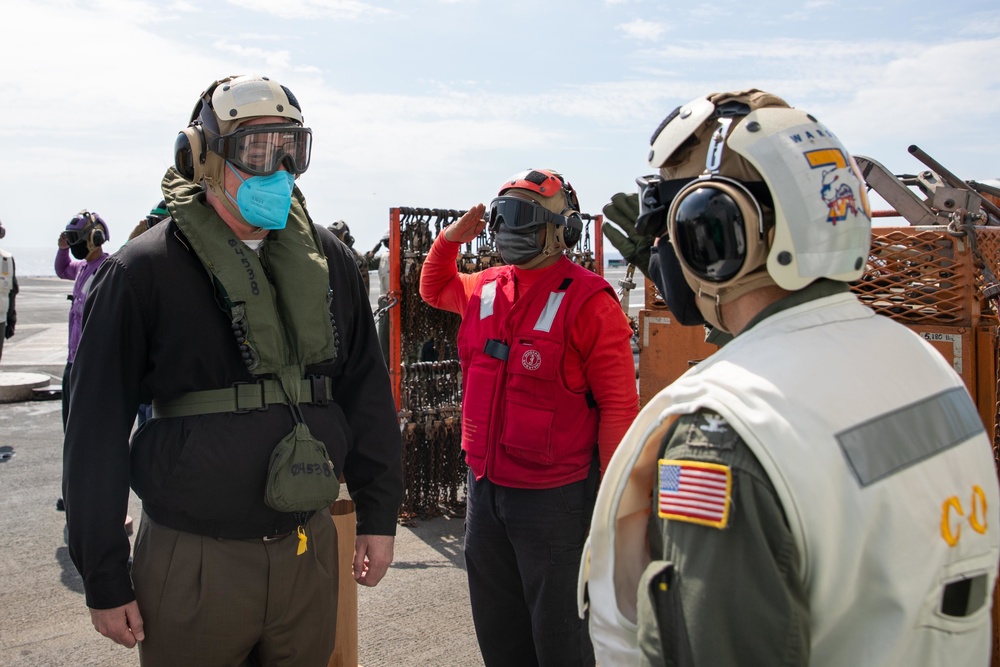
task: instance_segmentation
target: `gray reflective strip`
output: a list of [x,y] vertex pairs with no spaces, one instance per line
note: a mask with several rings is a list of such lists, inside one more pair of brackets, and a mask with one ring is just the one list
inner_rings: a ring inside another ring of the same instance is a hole
[[898,472],[965,441],[978,433],[985,431],[975,407],[964,388],[958,387],[880,416],[840,433],[836,437],[860,485],[866,486]]
[[549,295],[547,303],[540,315],[533,329],[537,331],[549,332],[563,300],[565,296],[565,292],[553,292]]
[[493,314],[495,297],[497,286],[496,281],[491,281],[484,285],[481,292],[480,311],[480,319],[485,319]]

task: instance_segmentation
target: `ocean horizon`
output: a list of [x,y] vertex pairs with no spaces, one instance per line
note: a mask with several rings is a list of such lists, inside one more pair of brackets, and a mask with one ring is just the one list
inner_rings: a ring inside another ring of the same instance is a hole
[[[55,277],[54,263],[57,247],[22,247],[0,243],[0,247],[11,253],[14,257],[17,277]],[[605,249],[605,266],[607,267],[610,260],[621,260],[620,254]],[[113,253],[118,247],[108,251]],[[378,285],[377,281],[372,284]]]
[[54,261],[58,248],[54,243],[52,247],[23,247],[5,244],[0,240],[0,247],[13,255],[15,263],[16,275],[20,277],[55,277]]

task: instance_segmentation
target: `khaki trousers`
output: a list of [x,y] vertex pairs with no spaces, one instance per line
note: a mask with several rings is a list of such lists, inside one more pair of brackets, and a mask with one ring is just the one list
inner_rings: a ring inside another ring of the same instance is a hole
[[295,533],[278,540],[224,540],[178,531],[156,524],[144,512],[136,539],[132,576],[146,638],[138,647],[142,667],[326,667],[334,647],[337,604],[337,536],[328,510],[318,511],[306,525],[307,551],[296,556],[299,540]]

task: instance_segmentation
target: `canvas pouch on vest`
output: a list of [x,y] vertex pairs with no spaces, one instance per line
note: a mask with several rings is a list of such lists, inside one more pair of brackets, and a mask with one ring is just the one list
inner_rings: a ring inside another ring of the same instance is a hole
[[305,423],[296,423],[294,430],[283,438],[273,450],[268,471],[265,493],[265,502],[274,509],[285,512],[299,512],[316,510],[332,504],[338,497],[340,485],[324,444],[313,437]]
[[255,376],[274,377],[280,382],[295,421],[294,429],[277,443],[268,467],[264,502],[278,512],[301,512],[322,509],[337,500],[340,486],[325,445],[311,434],[299,408],[305,368],[312,364],[332,361],[336,356],[335,335],[329,313],[331,296],[327,261],[319,237],[305,209],[304,201],[297,187],[285,229],[271,231],[262,250],[269,271],[255,252],[248,249],[201,199],[202,188],[185,180],[171,167],[164,178],[162,188],[171,215],[212,278],[218,302],[236,327],[245,332],[242,344],[252,357],[248,367]]

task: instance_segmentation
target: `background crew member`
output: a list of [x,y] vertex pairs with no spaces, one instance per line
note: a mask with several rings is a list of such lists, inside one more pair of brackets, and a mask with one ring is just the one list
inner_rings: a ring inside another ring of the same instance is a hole
[[529,170],[507,180],[490,206],[489,223],[505,265],[470,275],[457,273],[456,259],[461,244],[476,238],[485,228],[484,205],[478,204],[437,236],[422,270],[420,292],[430,305],[463,315],[458,338],[463,376],[462,445],[469,468],[465,547],[474,625],[486,666],[595,664],[586,626],[574,613],[576,573],[600,474],[638,409],[629,325],[608,282],[565,258],[564,251],[578,242],[582,229],[576,193],[562,176],[550,170]]
[[990,442],[964,384],[948,362],[917,334],[862,305],[846,285],[862,275],[870,248],[870,213],[863,181],[853,159],[826,126],[771,94],[752,90],[699,97],[671,114],[653,137],[650,163],[660,174],[641,179],[639,227],[654,230],[672,310],[737,336],[660,393],[642,411],[613,458],[598,497],[589,546],[590,625],[601,664],[686,665],[986,665],[991,652],[990,610],[1000,548],[997,477]]
[[328,226],[328,230],[350,249],[354,257],[365,288],[366,294],[370,294],[370,279],[369,272],[372,263],[370,256],[361,254],[354,248],[355,240],[351,234],[349,227],[343,220],[338,220]]
[[[70,376],[81,337],[84,306],[96,273],[108,256],[101,247],[110,239],[107,225],[98,214],[84,209],[72,218],[58,238],[58,248],[55,260],[55,273],[60,278],[74,281],[69,317],[68,354],[62,380],[62,415],[64,430],[67,422],[71,388]],[[70,253],[75,258],[70,260]]]
[[[2,357],[3,345],[5,340],[13,336],[17,319],[15,303],[16,296],[19,290],[16,277],[15,264],[12,254],[0,248],[0,319],[0,341],[0,357]],[[4,238],[6,231],[0,221],[0,239]]]
[[161,200],[150,211],[144,218],[140,220],[130,233],[128,238],[131,240],[163,220],[170,216],[167,210],[165,201]]
[[[240,76],[213,82],[197,101],[189,126],[176,137],[174,166],[165,175],[161,187],[170,217],[126,244],[100,271],[85,314],[64,451],[64,483],[71,558],[81,573],[95,629],[126,647],[139,643],[142,665],[268,665],[325,666],[334,647],[333,629],[337,606],[337,537],[327,508],[338,493],[337,476],[344,475],[357,507],[358,522],[353,569],[358,584],[376,586],[392,562],[395,525],[402,492],[400,440],[387,371],[382,361],[371,312],[350,253],[326,229],[312,224],[294,180],[310,165],[311,130],[303,125],[300,104],[289,89],[266,77]],[[129,544],[120,526],[130,484],[144,504],[131,573],[127,567]],[[138,403],[153,403],[153,417],[128,440]]]

